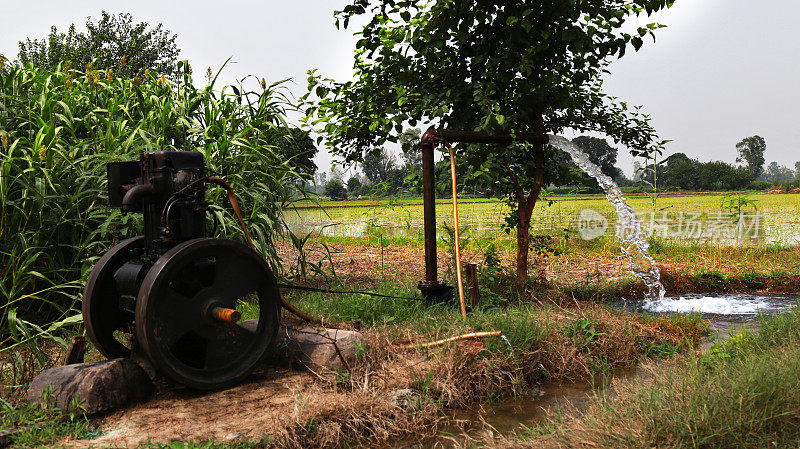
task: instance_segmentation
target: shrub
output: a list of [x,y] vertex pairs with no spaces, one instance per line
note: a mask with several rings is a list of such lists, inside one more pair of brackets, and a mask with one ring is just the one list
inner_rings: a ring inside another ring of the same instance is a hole
[[324,189],[324,194],[333,200],[343,200],[347,199],[347,190],[341,180],[337,179],[332,179],[325,184]]
[[772,183],[766,181],[756,180],[757,181],[753,181],[747,186],[747,190],[768,190],[772,188]]

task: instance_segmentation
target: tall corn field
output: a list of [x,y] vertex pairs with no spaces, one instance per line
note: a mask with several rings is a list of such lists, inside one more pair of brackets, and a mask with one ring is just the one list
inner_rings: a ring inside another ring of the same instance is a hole
[[[22,343],[36,335],[53,334],[61,324],[76,322],[83,281],[99,257],[113,244],[136,233],[139,223],[136,215],[123,215],[107,206],[105,163],[110,161],[136,159],[141,152],[168,150],[198,150],[205,154],[209,169],[223,176],[235,187],[256,243],[275,265],[279,265],[272,241],[282,230],[281,210],[286,203],[303,194],[300,188],[306,175],[295,171],[288,161],[281,160],[274,150],[290,138],[284,117],[291,104],[282,93],[281,84],[255,80],[253,90],[244,90],[241,85],[216,88],[210,72],[208,86],[199,89],[192,82],[190,65],[180,62],[178,76],[173,79],[147,72],[142,78],[117,78],[113,69],[72,68],[67,61],[53,71],[5,64],[0,69],[0,228],[0,348]],[[217,234],[233,238],[241,237],[221,191],[211,188],[208,198],[218,222]]]

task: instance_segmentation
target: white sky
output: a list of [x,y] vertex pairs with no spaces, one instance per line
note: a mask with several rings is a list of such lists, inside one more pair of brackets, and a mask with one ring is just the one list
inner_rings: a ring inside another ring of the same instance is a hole
[[[800,158],[800,83],[800,40],[796,35],[796,21],[800,14],[799,0],[678,0],[672,8],[653,18],[669,27],[657,31],[657,42],[648,41],[638,53],[631,52],[611,66],[611,73],[606,80],[606,91],[632,104],[642,104],[662,138],[672,140],[665,154],[680,152],[704,161],[713,160],[735,161],[735,144],[744,137],[759,133],[767,141],[766,161],[777,161],[792,168]],[[32,0],[27,2],[3,0],[0,52],[14,59],[19,39],[45,37],[53,24],[63,31],[73,22],[82,26],[88,15],[96,20],[103,9],[112,13],[130,12],[138,22],[161,23],[177,35],[181,59],[188,59],[193,66],[196,81],[202,81],[206,67],[218,68],[230,56],[235,63],[224,71],[223,81],[232,82],[251,73],[271,81],[292,77],[290,89],[297,97],[306,91],[306,71],[313,68],[327,76],[342,80],[350,76],[355,40],[351,30],[337,31],[331,13],[346,2],[341,0],[249,1],[235,0],[219,2],[175,0],[165,1]],[[623,149],[619,153],[620,166],[630,175],[633,160]],[[331,156],[322,153],[316,160],[321,169],[330,167]]]

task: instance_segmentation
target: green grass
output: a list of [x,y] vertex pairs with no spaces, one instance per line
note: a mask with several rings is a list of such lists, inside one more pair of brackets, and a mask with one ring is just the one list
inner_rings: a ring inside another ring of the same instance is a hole
[[[361,294],[342,294],[286,290],[286,298],[302,310],[314,316],[324,317],[327,322],[346,322],[359,321],[364,325],[369,327],[395,323],[402,323],[421,316],[428,312],[433,313],[434,309],[427,309],[422,301],[382,298]],[[415,287],[385,284],[368,290],[379,294],[412,298],[419,298],[419,292]],[[246,305],[241,310],[244,319],[250,319],[257,318],[257,310]],[[320,286],[332,290],[350,290],[348,286],[336,284],[332,285],[326,284]]]
[[75,404],[66,411],[62,411],[50,405],[30,404],[24,402],[13,405],[0,398],[0,429],[21,429],[19,433],[14,436],[13,440],[16,447],[46,447],[63,438],[80,438],[96,436],[91,429],[90,423],[81,410],[79,404]]
[[[336,224],[325,231],[325,236],[338,237],[355,237],[367,234],[370,228],[381,228],[384,234],[416,237],[422,228],[422,206],[419,199],[395,199],[378,201],[321,202],[319,207],[310,207],[287,211],[287,221],[292,229],[304,230],[330,223]],[[584,209],[591,208],[606,216],[612,229],[616,221],[613,207],[601,196],[576,195],[564,197],[552,197],[553,204],[549,206],[547,201],[540,201],[533,214],[531,225],[534,233],[557,234],[568,228],[574,229],[578,213]],[[474,236],[496,239],[509,237],[502,228],[508,211],[508,205],[502,200],[477,198],[459,200],[460,221]],[[757,209],[765,216],[765,225],[770,237],[777,241],[789,241],[798,237],[785,227],[799,222],[800,218],[800,202],[797,195],[780,194],[776,195],[755,195]],[[683,213],[700,213],[699,219],[705,220],[721,209],[724,195],[714,194],[661,196],[656,207],[673,216]],[[648,221],[653,210],[652,204],[647,196],[637,196],[628,198],[628,203]],[[436,206],[437,222],[451,221],[451,202],[446,199],[439,199]],[[654,218],[660,218],[661,211]]]
[[[630,383],[616,399],[600,398],[585,416],[580,429],[589,431],[602,446],[639,448],[660,447],[683,448],[710,447],[741,448],[760,447],[797,447],[800,440],[800,311],[796,308],[789,312],[761,320],[761,329],[757,332],[746,330],[711,348],[707,354],[697,357],[689,356],[682,362],[659,369],[651,382]],[[569,426],[560,428],[561,432],[574,428]]]
[[[343,294],[297,292],[288,296],[289,300],[305,311],[331,322],[348,322],[359,321],[363,326],[383,329],[390,339],[398,339],[412,334],[424,336],[429,339],[445,338],[469,332],[501,330],[516,350],[527,351],[534,349],[550,330],[541,323],[542,309],[523,304],[501,311],[494,308],[473,311],[464,320],[456,304],[445,304],[428,306],[422,301],[378,298],[360,294]],[[419,292],[415,286],[390,285],[386,284],[373,289],[376,293],[407,297],[419,297]],[[509,353],[508,345],[500,339],[486,340],[487,349],[495,353]]]

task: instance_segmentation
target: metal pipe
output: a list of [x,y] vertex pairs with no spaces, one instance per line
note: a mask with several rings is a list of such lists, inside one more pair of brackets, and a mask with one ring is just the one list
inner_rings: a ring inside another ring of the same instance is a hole
[[234,309],[219,307],[214,307],[211,311],[211,316],[216,320],[224,322],[233,324],[237,322],[241,319],[241,313]]
[[433,141],[425,141],[424,137],[421,145],[422,155],[423,189],[424,235],[425,239],[425,277],[424,284],[430,287],[434,287],[438,285],[438,274],[436,240],[435,184]]
[[122,200],[121,207],[122,212],[133,212],[139,210],[142,206],[141,201],[146,196],[153,195],[155,192],[155,187],[151,184],[138,184],[128,190],[125,194]]
[[516,134],[505,133],[489,134],[485,132],[471,131],[460,131],[429,129],[422,137],[422,143],[429,142],[433,144],[437,141],[478,143],[495,143],[506,144],[514,142],[526,142],[538,144],[548,144],[549,138],[546,134],[523,133],[514,133]]
[[437,143],[447,142],[490,143],[508,144],[517,141],[543,145],[549,142],[549,138],[546,134],[518,133],[513,134],[507,133],[489,134],[485,132],[471,131],[459,131],[430,129],[422,135],[420,143],[422,157],[424,230],[425,244],[425,279],[418,285],[423,294],[441,289],[444,285],[438,281],[438,264],[436,246],[435,185],[434,160],[434,147]]

